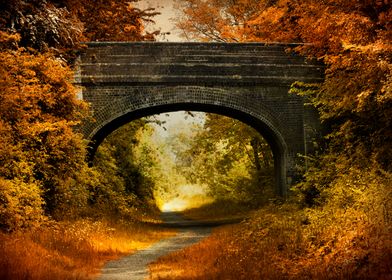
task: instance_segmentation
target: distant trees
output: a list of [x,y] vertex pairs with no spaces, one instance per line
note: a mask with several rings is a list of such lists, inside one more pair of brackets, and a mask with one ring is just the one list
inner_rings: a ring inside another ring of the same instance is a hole
[[[246,201],[257,200],[258,195],[267,189],[272,189],[273,169],[273,160],[271,151],[269,146],[258,132],[240,121],[219,115],[213,114],[206,114],[206,118],[203,128],[196,129],[193,136],[178,135],[172,146],[176,156],[176,160],[179,172],[192,184],[206,185],[210,190],[212,195],[221,199],[229,199],[241,201]],[[179,148],[178,142],[182,142],[185,147]]]

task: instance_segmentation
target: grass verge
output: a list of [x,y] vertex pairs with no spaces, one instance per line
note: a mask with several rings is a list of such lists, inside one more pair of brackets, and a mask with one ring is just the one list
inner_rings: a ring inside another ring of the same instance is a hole
[[33,230],[9,234],[0,233],[0,279],[24,280],[29,279],[92,279],[99,275],[100,268],[108,261],[144,248],[160,239],[174,235],[174,230],[163,229],[157,226],[136,222],[116,222],[84,220],[73,222],[52,223]]

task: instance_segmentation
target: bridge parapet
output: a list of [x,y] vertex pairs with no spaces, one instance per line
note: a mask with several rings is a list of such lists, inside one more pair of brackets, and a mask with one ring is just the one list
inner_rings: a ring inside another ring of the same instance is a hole
[[88,43],[86,52],[82,54],[82,62],[79,80],[84,84],[89,84],[125,83],[133,85],[149,85],[153,84],[176,85],[202,85],[206,86],[229,85],[237,86],[252,85],[289,85],[296,81],[313,82],[322,80],[323,66],[316,62],[308,60],[292,52],[287,52],[287,48],[297,45],[277,44],[270,45],[259,43],[249,43],[245,44],[233,43],[174,43],[140,42],[138,43]]

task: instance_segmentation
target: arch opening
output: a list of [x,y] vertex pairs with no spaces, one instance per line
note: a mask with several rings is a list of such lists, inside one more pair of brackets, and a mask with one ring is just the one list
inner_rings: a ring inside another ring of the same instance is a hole
[[286,180],[287,172],[286,168],[287,160],[287,146],[284,139],[277,129],[267,122],[251,114],[228,106],[224,106],[220,104],[193,103],[183,103],[161,104],[154,106],[148,106],[134,110],[130,109],[122,114],[109,120],[97,130],[94,133],[90,138],[89,153],[89,160],[91,163],[98,147],[108,135],[118,128],[128,123],[138,119],[158,114],[180,111],[192,111],[212,113],[221,115],[238,120],[253,128],[266,140],[270,147],[273,155],[274,167],[275,193],[281,196],[286,196],[287,192],[287,185]]

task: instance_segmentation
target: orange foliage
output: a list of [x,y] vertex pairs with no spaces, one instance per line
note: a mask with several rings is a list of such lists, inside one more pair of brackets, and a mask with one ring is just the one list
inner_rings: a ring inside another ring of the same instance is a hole
[[87,105],[77,98],[78,90],[73,84],[74,74],[66,61],[70,61],[76,54],[72,49],[76,48],[82,40],[121,40],[125,41],[152,40],[154,35],[143,33],[143,21],[150,21],[155,14],[152,9],[141,11],[131,5],[132,1],[76,1],[72,0],[48,1],[33,1],[12,0],[0,2],[0,105],[0,209],[0,228],[10,230],[36,225],[45,218],[43,209],[49,214],[58,218],[74,218],[86,211],[91,202],[92,184],[99,189],[106,181],[97,170],[89,169],[85,161],[85,145],[81,135],[75,132],[75,128],[87,114]]
[[[84,163],[84,147],[81,136],[75,133],[73,129],[80,121],[87,108],[85,103],[77,98],[77,89],[72,85],[73,73],[65,63],[54,58],[50,54],[34,55],[28,53],[22,49],[1,50],[0,57],[0,136],[0,176],[2,180],[0,197],[2,201],[2,211],[0,217],[0,223],[2,227],[12,227],[19,223],[7,223],[4,212],[17,210],[12,207],[33,207],[34,213],[38,213],[39,202],[36,196],[30,203],[25,196],[23,203],[21,200],[24,194],[8,190],[14,189],[15,183],[23,186],[34,185],[37,192],[43,191],[47,209],[51,211],[56,203],[56,197],[60,192],[62,182],[67,178],[76,177]],[[16,39],[2,32],[1,36],[3,44],[8,44]],[[21,220],[33,220],[39,218],[22,215]]]
[[262,9],[265,5],[264,1],[254,0],[228,1],[212,0],[214,1],[192,0],[178,1],[178,8],[182,10],[183,14],[178,20],[177,27],[183,31],[183,36],[191,40],[212,41],[244,41],[248,36],[244,31],[247,21],[251,19],[256,13]]
[[140,10],[132,6],[132,2],[137,0],[112,0],[108,1],[104,0],[95,1],[91,0],[80,1],[76,0],[42,1],[38,0],[26,1],[18,0],[0,1],[0,28],[10,33],[19,33],[21,36],[21,45],[31,47],[40,51],[46,51],[51,48],[55,48],[61,51],[75,49],[81,41],[133,41],[154,40],[154,34],[145,33],[143,26],[144,22],[151,22],[153,16],[157,14],[154,9]]
[[392,148],[392,125],[391,121],[392,109],[391,77],[392,73],[392,47],[391,43],[392,33],[392,6],[390,0],[369,0],[363,1],[329,0],[325,1],[307,0],[302,1],[290,0],[262,0],[222,1],[186,0],[179,8],[183,11],[178,24],[188,38],[215,41],[232,41],[247,42],[251,41],[307,43],[295,49],[301,53],[321,59],[326,63],[326,79],[318,92],[312,97],[321,112],[321,117],[334,128],[336,143],[335,147],[345,147],[340,151],[349,154],[358,152],[366,158],[373,156],[387,169],[392,169],[392,159],[385,154]]
[[[362,1],[329,0],[323,1],[307,0],[303,1],[289,0],[255,0],[225,1],[215,0],[211,1],[197,0],[185,0],[178,4],[178,8],[182,10],[182,15],[178,20],[178,27],[184,31],[185,35],[197,39],[201,39],[225,41],[261,41],[284,42],[299,42],[312,43],[315,48],[328,49],[336,48],[340,50],[341,42],[347,40],[358,45],[362,45],[370,40],[381,39],[387,47],[391,32],[391,18],[392,14],[389,0],[381,1],[372,0]],[[230,30],[229,35],[225,35],[225,30]]]

